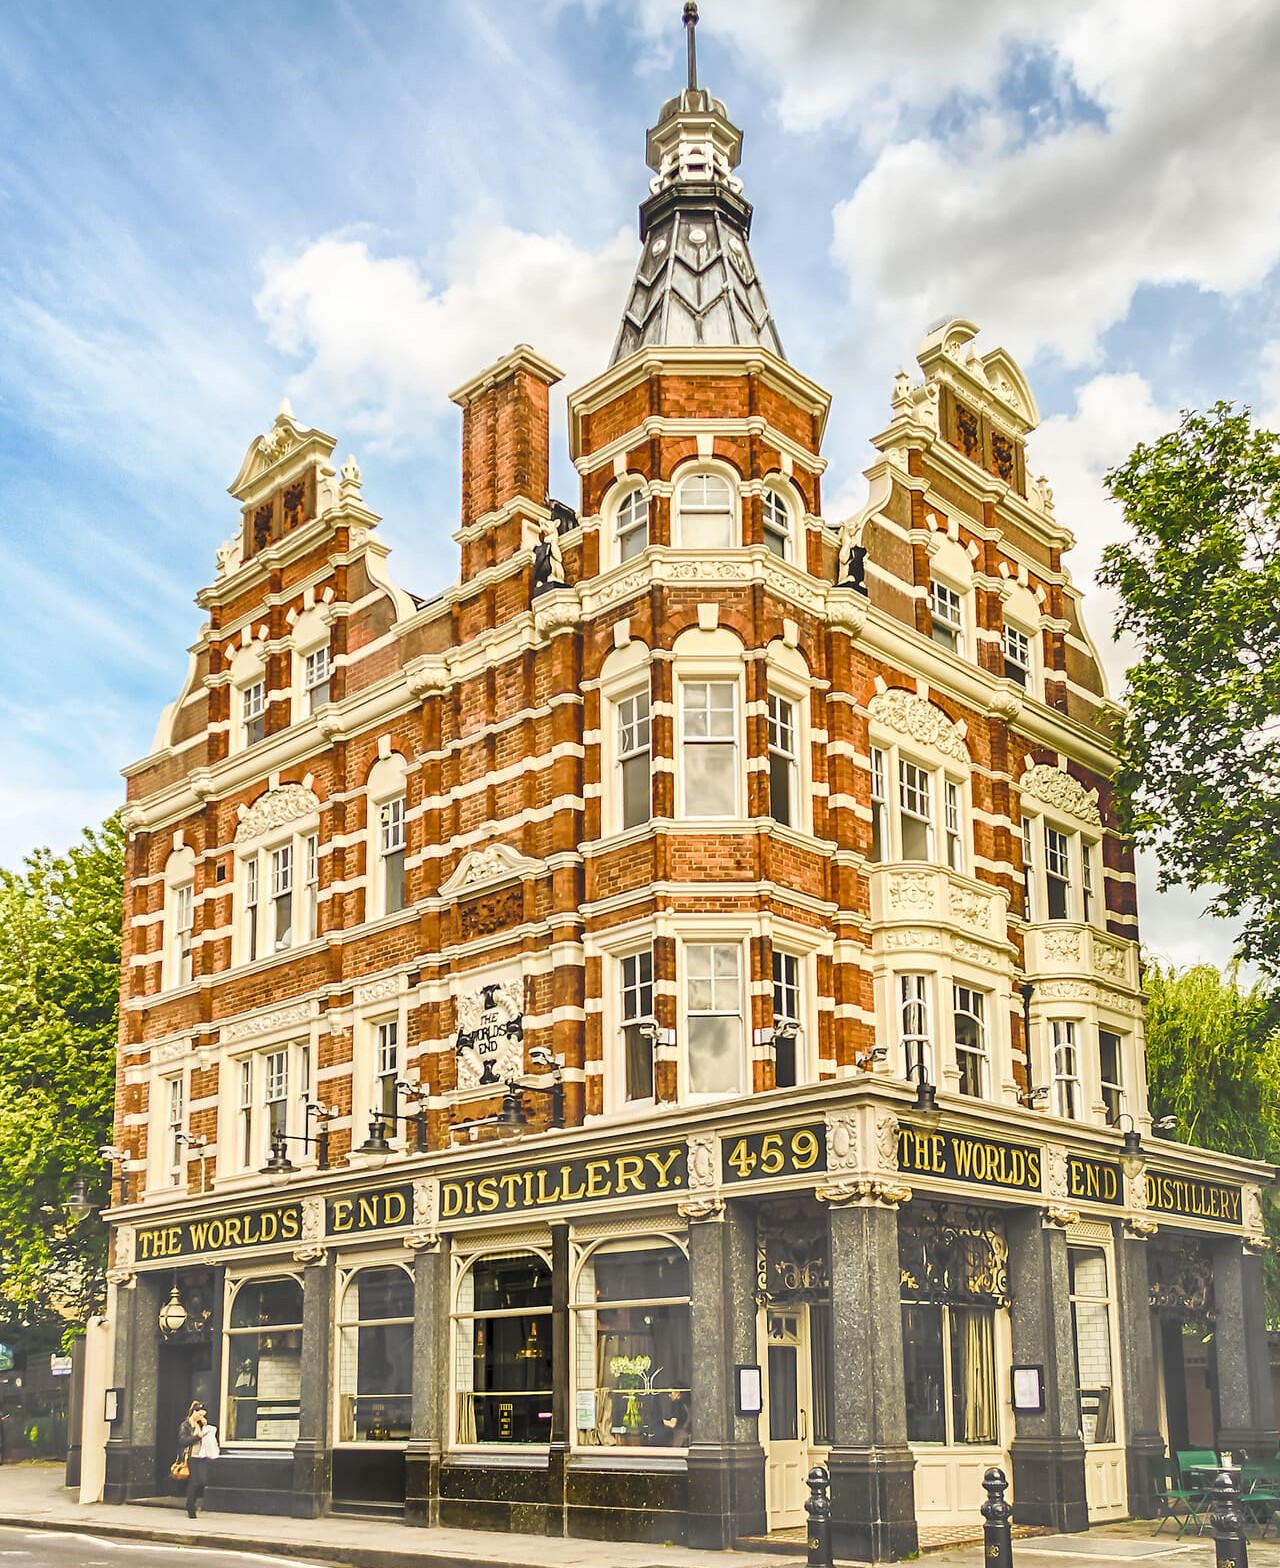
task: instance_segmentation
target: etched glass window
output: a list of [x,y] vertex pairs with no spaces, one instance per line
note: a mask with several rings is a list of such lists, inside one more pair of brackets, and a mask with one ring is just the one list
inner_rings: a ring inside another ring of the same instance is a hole
[[259,1442],[278,1446],[295,1442],[299,1434],[299,1409],[302,1357],[302,1287],[295,1278],[284,1277],[246,1281],[235,1292],[226,1334],[227,1402],[226,1436],[233,1442]]

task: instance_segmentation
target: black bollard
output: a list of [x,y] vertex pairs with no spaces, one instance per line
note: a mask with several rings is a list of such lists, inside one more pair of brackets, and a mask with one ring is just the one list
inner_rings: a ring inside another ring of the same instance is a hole
[[805,1479],[811,1495],[804,1505],[807,1518],[807,1568],[834,1568],[832,1542],[831,1505],[829,1495],[829,1473],[824,1466],[815,1466]]
[[1248,1568],[1248,1552],[1245,1534],[1246,1521],[1235,1482],[1230,1474],[1223,1471],[1218,1476],[1211,1489],[1210,1524],[1215,1538],[1217,1568]]
[[984,1521],[984,1568],[1013,1568],[1011,1523],[1013,1508],[1004,1498],[1008,1482],[1003,1470],[994,1466],[985,1472],[982,1483],[988,1499],[980,1508]]

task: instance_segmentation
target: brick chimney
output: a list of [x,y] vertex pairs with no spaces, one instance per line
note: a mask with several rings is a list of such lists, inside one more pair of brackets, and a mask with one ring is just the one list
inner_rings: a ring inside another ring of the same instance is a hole
[[549,480],[549,389],[563,373],[524,344],[518,347],[450,395],[463,410],[461,528],[455,536],[462,546],[461,580],[466,581],[488,566],[510,558],[524,541],[524,520],[544,517]]

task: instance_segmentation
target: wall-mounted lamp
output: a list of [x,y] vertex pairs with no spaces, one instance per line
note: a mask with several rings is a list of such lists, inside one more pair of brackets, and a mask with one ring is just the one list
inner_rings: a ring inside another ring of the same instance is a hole
[[1178,1124],[1177,1115],[1167,1114],[1156,1118],[1153,1122],[1153,1130],[1163,1135],[1171,1134],[1176,1131]]
[[[1121,1166],[1127,1178],[1132,1178],[1140,1173],[1145,1163],[1145,1156],[1140,1135],[1132,1116],[1122,1111],[1114,1124],[1123,1134],[1122,1151],[1120,1160]],[[1127,1128],[1121,1127],[1124,1122],[1129,1123]]]
[[64,1205],[65,1211],[73,1223],[79,1224],[97,1207],[88,1199],[85,1177],[79,1176],[74,1180],[71,1192]]
[[180,1298],[178,1285],[175,1277],[168,1300],[161,1306],[158,1316],[158,1325],[161,1333],[167,1337],[179,1332],[187,1323],[188,1313]]
[[1034,1109],[1041,1105],[1048,1099],[1050,1092],[1050,1086],[1044,1085],[1036,1087],[1029,1087],[1019,1090],[1017,1094],[1018,1103],[1029,1109]]
[[550,1127],[556,1131],[565,1127],[565,1107],[562,1063],[550,1057],[554,1069],[551,1083],[547,1085],[512,1079],[506,1082],[498,1123],[498,1127],[510,1130],[521,1130],[528,1125],[523,1108],[523,1095],[528,1094],[546,1095],[550,1101]]
[[916,1077],[916,1095],[912,1107],[913,1114],[927,1126],[936,1126],[941,1117],[941,1111],[937,1104],[935,1085],[931,1082],[923,1055],[908,1065],[908,1080]]
[[376,1109],[370,1112],[372,1119],[369,1124],[369,1136],[356,1152],[365,1157],[370,1165],[376,1167],[384,1164],[392,1152],[392,1148],[386,1137],[383,1114]]

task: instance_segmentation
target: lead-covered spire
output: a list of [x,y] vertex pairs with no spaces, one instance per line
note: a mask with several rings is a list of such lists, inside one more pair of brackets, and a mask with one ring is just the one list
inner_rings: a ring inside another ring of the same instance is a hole
[[748,247],[752,209],[734,172],[741,159],[742,133],[729,119],[723,103],[698,87],[694,35],[698,5],[689,0],[684,9],[688,54],[688,87],[665,104],[647,138],[646,159],[653,172],[649,197],[640,209],[640,236],[644,246],[611,360],[614,364],[646,345],[760,345],[783,357],[782,345]]

